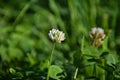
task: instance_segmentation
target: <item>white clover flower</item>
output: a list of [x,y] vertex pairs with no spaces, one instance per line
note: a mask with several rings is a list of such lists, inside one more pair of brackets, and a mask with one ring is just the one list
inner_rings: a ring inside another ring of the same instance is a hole
[[57,30],[59,29],[52,29],[51,31],[50,29],[48,36],[49,34],[50,39],[59,43],[62,43],[60,42],[65,40],[65,33],[62,33],[64,32]]
[[92,44],[96,46],[99,46],[103,44],[103,39],[105,38],[105,34],[103,29],[98,27],[99,28],[93,27],[95,28],[92,28],[89,35],[90,35],[90,37],[93,41],[93,43]]

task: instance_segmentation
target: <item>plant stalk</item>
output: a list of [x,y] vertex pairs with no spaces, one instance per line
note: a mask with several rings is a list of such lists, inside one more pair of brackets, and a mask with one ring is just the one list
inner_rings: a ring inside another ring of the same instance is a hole
[[[105,80],[105,71],[103,69],[101,73],[102,75],[100,80]],[[105,59],[102,59],[102,66],[106,65],[105,64]]]
[[74,80],[76,80],[78,71],[78,68],[76,68],[74,76]]
[[47,79],[45,80],[49,80],[50,67],[52,62],[53,55],[55,47],[56,42],[55,44],[54,42],[52,49],[51,56],[50,54],[50,59],[48,67]]

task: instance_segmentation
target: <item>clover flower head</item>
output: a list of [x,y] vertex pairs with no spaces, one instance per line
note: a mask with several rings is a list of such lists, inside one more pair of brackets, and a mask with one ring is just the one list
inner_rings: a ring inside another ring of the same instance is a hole
[[90,34],[89,34],[91,39],[93,40],[92,44],[96,46],[99,46],[103,44],[103,39],[105,38],[105,34],[103,29],[99,27],[95,27],[91,29]]
[[65,33],[62,33],[64,32],[57,30],[59,29],[54,29],[54,28],[48,32],[50,33],[48,34],[50,38],[52,41],[57,41],[55,42],[62,43],[60,42],[65,40]]

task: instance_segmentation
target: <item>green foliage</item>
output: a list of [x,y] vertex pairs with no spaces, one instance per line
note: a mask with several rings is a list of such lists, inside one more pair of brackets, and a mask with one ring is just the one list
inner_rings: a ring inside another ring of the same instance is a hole
[[[64,71],[59,66],[53,65],[50,66],[50,77],[54,79],[60,80],[60,78],[64,78],[64,75],[62,75],[62,74],[60,75],[60,73],[62,73]],[[58,75],[59,74],[59,75]]]
[[[120,13],[119,9],[120,1],[118,0],[0,0],[0,80],[46,80],[48,64],[49,57],[52,49],[53,44],[51,40],[50,40],[48,36],[49,30],[53,28],[57,28],[64,32],[66,37],[65,41],[60,44],[56,44],[52,63],[50,69],[50,80],[74,80],[74,76],[77,68],[78,70],[76,76],[76,80],[120,80],[120,69],[119,65],[120,59],[119,54],[120,56],[120,35],[119,31],[120,29],[119,25],[120,17]],[[99,47],[92,46],[91,41],[89,36],[89,32],[92,27],[100,27],[104,29],[106,36],[103,45]]]

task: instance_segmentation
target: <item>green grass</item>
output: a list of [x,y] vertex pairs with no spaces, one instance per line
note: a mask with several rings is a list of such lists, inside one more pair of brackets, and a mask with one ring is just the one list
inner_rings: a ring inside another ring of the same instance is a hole
[[[51,52],[53,44],[48,35],[49,31],[53,28],[57,28],[64,32],[66,37],[65,41],[60,44],[56,44],[55,51],[54,49],[54,54],[51,65],[53,70],[50,70],[50,80],[56,79],[60,78],[60,80],[119,80],[120,78],[119,68],[120,42],[120,32],[119,34],[120,26],[119,28],[120,22],[120,13],[119,9],[120,1],[118,0],[62,0],[1,0],[0,3],[0,80],[46,80],[48,69],[48,62]],[[89,32],[92,27],[102,27],[105,31],[106,37],[102,46],[96,47],[91,45],[91,40],[89,36]],[[76,68],[78,70],[76,73]],[[76,78],[74,78],[76,74]]]

